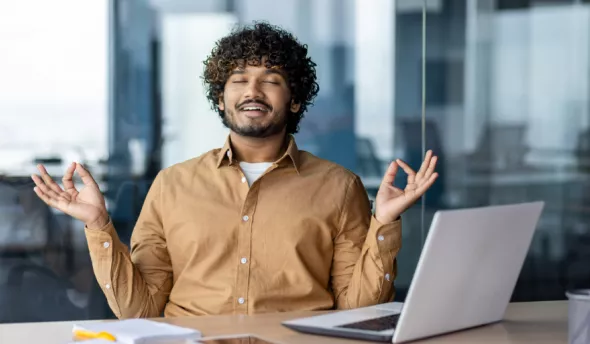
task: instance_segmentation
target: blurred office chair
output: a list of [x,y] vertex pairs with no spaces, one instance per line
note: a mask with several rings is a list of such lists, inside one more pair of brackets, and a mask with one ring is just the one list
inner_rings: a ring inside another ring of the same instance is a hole
[[74,268],[74,251],[69,235],[71,229],[69,217],[56,214],[41,200],[37,197],[33,190],[33,183],[29,177],[10,177],[2,176],[0,180],[0,322],[41,321],[71,319],[79,319],[87,311],[74,304],[76,294],[74,286],[68,280]]
[[0,292],[0,322],[10,323],[17,322],[30,322],[71,320],[84,318],[84,311],[77,308],[69,301],[67,292],[74,288],[68,281],[58,276],[50,269],[30,263],[21,263],[12,267],[6,277],[6,282]]
[[0,323],[34,322],[51,321],[66,321],[86,319],[102,319],[114,317],[103,294],[96,281],[92,281],[92,288],[87,292],[78,292],[72,282],[65,277],[57,275],[54,271],[46,267],[30,262],[21,262],[9,266],[5,281],[0,287]]
[[34,251],[45,246],[51,238],[52,234],[49,230],[50,215],[50,209],[43,201],[39,199],[33,191],[33,183],[30,178],[18,177],[4,177],[0,176],[0,255],[13,254],[19,254]]
[[142,178],[131,178],[111,181],[111,185],[118,184],[116,187],[112,187],[112,192],[107,193],[113,199],[112,208],[109,212],[114,226],[121,241],[126,245],[130,245],[130,241],[131,235],[142,208],[143,204],[153,180],[146,180]]
[[369,177],[382,178],[384,171],[381,160],[376,156],[375,151],[374,145],[370,139],[361,137],[356,137],[356,143],[357,165],[358,174],[364,177]]
[[475,151],[467,157],[471,171],[478,172],[509,171],[522,170],[525,166],[525,156],[530,150],[525,141],[527,128],[525,124],[495,124],[486,126],[480,141]]

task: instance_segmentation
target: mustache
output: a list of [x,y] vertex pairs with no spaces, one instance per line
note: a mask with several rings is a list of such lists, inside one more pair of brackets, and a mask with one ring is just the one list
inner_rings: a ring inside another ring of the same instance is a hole
[[261,105],[265,107],[270,111],[272,111],[272,106],[263,101],[257,100],[247,100],[241,103],[236,106],[236,109],[239,109],[249,104],[254,104]]

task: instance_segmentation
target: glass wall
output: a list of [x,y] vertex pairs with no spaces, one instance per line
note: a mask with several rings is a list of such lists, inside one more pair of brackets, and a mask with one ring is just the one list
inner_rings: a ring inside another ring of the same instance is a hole
[[[588,1],[416,0],[106,0],[82,3],[77,0],[21,0],[18,5],[0,5],[0,41],[6,53],[0,55],[0,276],[0,322],[106,318],[113,317],[93,276],[81,223],[46,207],[33,193],[30,178],[38,161],[47,164],[57,180],[72,159],[85,163],[100,182],[110,214],[123,241],[127,244],[147,190],[159,170],[223,145],[227,132],[206,100],[201,79],[202,62],[216,40],[230,31],[233,26],[263,19],[291,31],[308,46],[318,72],[320,92],[302,123],[296,138],[300,148],[349,168],[361,177],[370,197],[374,198],[387,164],[398,157],[417,167],[426,149],[433,149],[439,157],[439,179],[423,199],[403,215],[403,248],[399,255],[396,300],[404,300],[434,213],[439,210],[543,200],[547,203],[513,297],[517,300],[563,299],[565,287],[590,284],[590,230],[588,226],[590,201],[584,193],[588,178],[590,143],[590,5]],[[396,184],[405,186],[405,176],[401,171]],[[35,13],[53,14],[38,18]]]
[[455,25],[437,28],[450,43],[445,44],[446,57],[429,62],[427,87],[440,102],[428,104],[427,116],[440,123],[448,170],[445,174],[446,190],[444,194],[445,205],[452,208],[544,200],[546,204],[513,298],[517,300],[563,299],[565,288],[590,284],[589,250],[590,246],[588,187],[588,136],[590,96],[590,19],[590,6],[580,1],[506,1],[481,0],[475,2],[467,1],[456,9],[464,18],[460,34],[453,41]]
[[24,0],[0,3],[0,164],[0,322],[43,321],[105,317],[107,308],[93,275],[83,230],[83,224],[59,212],[52,210],[35,195],[30,175],[36,171],[35,163],[43,163],[54,177],[59,181],[69,162],[75,160],[87,165],[104,189],[105,160],[108,156],[109,8],[107,1],[56,0],[52,1]]

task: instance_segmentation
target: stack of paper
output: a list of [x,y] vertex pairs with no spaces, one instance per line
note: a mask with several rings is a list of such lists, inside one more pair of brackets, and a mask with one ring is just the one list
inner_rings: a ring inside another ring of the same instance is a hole
[[164,323],[142,319],[130,319],[118,321],[90,323],[82,325],[75,325],[73,329],[73,333],[75,337],[85,337],[89,339],[95,336],[93,340],[83,342],[90,344],[113,344],[113,342],[97,335],[101,333],[108,337],[115,339],[115,343],[128,344],[143,344],[160,343],[174,341],[196,340],[201,338],[201,333],[197,330],[180,327]]

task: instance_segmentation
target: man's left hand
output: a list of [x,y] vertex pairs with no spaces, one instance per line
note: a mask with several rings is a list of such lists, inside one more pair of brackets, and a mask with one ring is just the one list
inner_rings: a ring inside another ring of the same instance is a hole
[[[434,182],[438,178],[438,173],[434,172],[437,160],[430,149],[426,154],[423,162],[418,172],[414,172],[406,163],[399,159],[391,163],[386,172],[376,197],[376,208],[375,217],[380,223],[385,224],[395,221],[400,215],[420,198]],[[399,166],[408,174],[407,184],[404,190],[393,186],[396,174]]]

